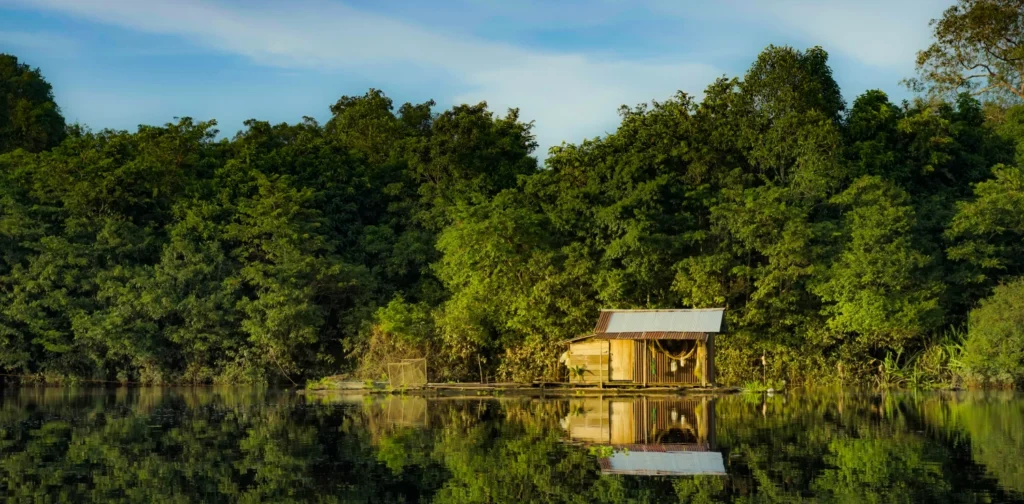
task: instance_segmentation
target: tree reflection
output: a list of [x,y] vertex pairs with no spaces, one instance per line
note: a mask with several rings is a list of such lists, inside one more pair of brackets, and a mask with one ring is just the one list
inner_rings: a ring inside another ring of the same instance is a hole
[[[630,446],[658,444],[659,423],[672,420],[672,401],[647,399],[607,410],[646,412],[651,428],[609,420],[606,443],[573,439],[570,430],[591,421],[580,421],[594,400],[456,400],[407,397],[320,399],[262,390],[195,390],[139,389],[96,390],[25,389],[4,391],[0,401],[0,500],[14,502],[763,502],[1012,502],[1024,500],[1024,399],[1014,395],[935,395],[793,394],[784,397],[736,396],[676,405],[675,423],[693,426],[691,448],[721,452],[728,476],[639,476],[602,473],[595,445],[616,446],[611,437],[641,434],[651,437],[627,439]],[[691,432],[673,425],[666,432]]]

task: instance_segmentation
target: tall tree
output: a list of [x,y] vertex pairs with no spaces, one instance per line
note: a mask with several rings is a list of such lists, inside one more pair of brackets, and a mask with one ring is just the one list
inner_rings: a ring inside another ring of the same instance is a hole
[[819,277],[824,281],[812,288],[826,303],[824,310],[829,316],[828,325],[834,339],[852,338],[850,350],[901,348],[913,338],[920,336],[935,328],[942,319],[938,299],[942,286],[928,269],[930,258],[914,248],[911,231],[916,219],[905,192],[878,177],[864,176],[831,201],[844,208],[840,238],[847,240],[829,270]]
[[926,49],[918,53],[917,61],[918,72],[923,84],[930,85],[933,92],[940,94],[953,94],[963,91],[1024,100],[1024,0],[959,0],[956,5],[949,7],[939,19],[932,20],[931,24],[935,41]]
[[65,121],[54,100],[51,85],[43,78],[39,69],[32,69],[29,65],[19,62],[17,57],[7,54],[0,54],[0,154],[20,148],[33,152],[38,152],[58,145],[65,135]]

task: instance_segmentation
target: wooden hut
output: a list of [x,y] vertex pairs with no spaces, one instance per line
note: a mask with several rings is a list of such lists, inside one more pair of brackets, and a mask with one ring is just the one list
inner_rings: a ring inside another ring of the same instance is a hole
[[566,341],[569,348],[562,356],[562,362],[569,368],[569,382],[653,386],[708,386],[714,384],[714,336],[724,330],[724,308],[709,309],[635,310],[602,310],[593,333]]

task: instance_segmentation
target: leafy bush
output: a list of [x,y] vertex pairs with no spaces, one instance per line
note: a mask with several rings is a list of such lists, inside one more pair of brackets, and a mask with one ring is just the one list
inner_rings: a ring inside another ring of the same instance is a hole
[[433,319],[428,307],[422,303],[409,303],[399,294],[385,306],[376,311],[373,324],[369,329],[369,334],[359,347],[355,349],[359,359],[359,366],[355,372],[356,377],[373,378],[387,374],[387,363],[409,358],[423,358],[431,354],[431,342],[434,329]]
[[998,385],[1010,385],[1024,381],[1024,278],[1019,278],[1007,283],[996,287],[992,295],[981,302],[979,307],[970,312],[968,334],[966,343],[964,364],[970,377],[977,382]]

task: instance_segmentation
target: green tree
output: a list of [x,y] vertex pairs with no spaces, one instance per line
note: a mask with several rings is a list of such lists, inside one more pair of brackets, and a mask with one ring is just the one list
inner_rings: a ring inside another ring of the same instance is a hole
[[951,259],[963,261],[974,267],[969,281],[991,283],[992,279],[1004,275],[1014,276],[1021,274],[1023,265],[1019,259],[1024,250],[1024,173],[1019,167],[1000,165],[993,168],[993,179],[979,183],[974,187],[974,200],[958,202],[956,215],[946,235],[955,241],[949,252]]
[[837,238],[848,241],[839,248],[837,258],[813,289],[825,303],[824,312],[829,315],[828,326],[839,340],[853,335],[856,346],[869,349],[900,348],[938,326],[942,316],[939,300],[942,286],[929,269],[930,258],[914,248],[912,237],[915,216],[906,193],[878,177],[864,176],[831,201],[846,210]]
[[324,307],[316,302],[318,296],[345,295],[345,289],[355,285],[357,272],[330,255],[329,244],[320,230],[320,215],[307,206],[313,191],[295,189],[284,176],[267,177],[256,171],[257,194],[238,202],[236,219],[226,229],[225,236],[238,244],[232,253],[242,264],[236,280],[248,294],[239,300],[238,309],[245,314],[240,326],[248,335],[252,346],[246,359],[265,359],[287,377],[298,371],[297,362],[298,355],[318,352],[326,315]]
[[937,93],[953,93],[969,90],[976,94],[986,94],[1011,98],[1015,100],[1024,99],[1024,18],[1024,3],[1019,0],[959,0],[956,4],[945,10],[941,18],[931,22],[935,41],[926,49],[918,53],[917,66],[921,79]]
[[65,136],[65,122],[54,100],[51,85],[43,78],[39,69],[33,69],[13,55],[0,53],[0,154],[20,148],[32,152],[39,152],[53,147],[59,144]]
[[1024,279],[1015,279],[1005,284],[997,286],[990,297],[983,300],[977,308],[971,311],[969,319],[965,364],[970,372],[974,374],[973,378],[997,384],[1010,385],[1024,381],[1024,312]]

